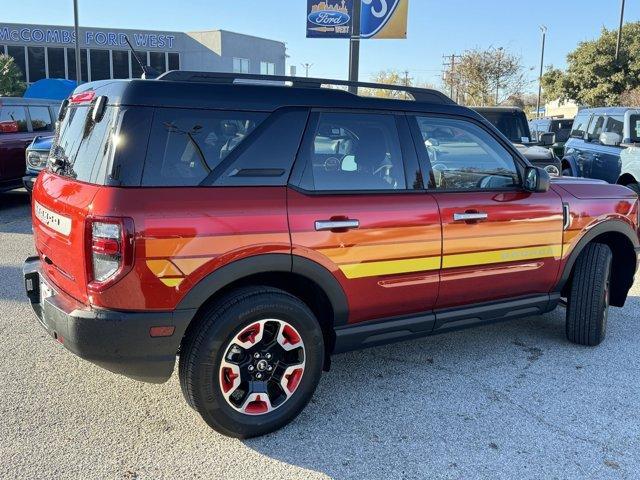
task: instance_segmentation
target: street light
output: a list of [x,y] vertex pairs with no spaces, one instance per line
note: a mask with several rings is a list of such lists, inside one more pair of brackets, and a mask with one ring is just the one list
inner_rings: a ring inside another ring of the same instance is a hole
[[619,58],[619,54],[621,45],[621,37],[624,17],[625,1],[626,0],[621,0],[621,4],[620,17],[617,39],[615,54],[615,61],[617,62]]
[[74,19],[75,43],[75,53],[76,75],[77,85],[80,85],[81,81],[81,70],[80,47],[79,43],[80,41],[79,31],[78,16],[78,4],[77,0],[73,0],[74,10]]
[[540,26],[540,28],[542,35],[541,58],[540,63],[539,80],[539,84],[537,100],[536,109],[536,118],[540,118],[541,89],[541,82],[543,74],[544,57],[546,36],[547,28],[546,26]]

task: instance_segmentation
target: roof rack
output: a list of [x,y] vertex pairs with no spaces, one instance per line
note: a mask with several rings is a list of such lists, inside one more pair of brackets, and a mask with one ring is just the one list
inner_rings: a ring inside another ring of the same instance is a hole
[[323,88],[324,85],[343,86],[355,88],[365,88],[397,91],[407,93],[416,101],[441,104],[456,104],[453,100],[437,90],[397,85],[316,78],[266,75],[192,71],[172,70],[161,75],[155,80],[221,84],[251,84],[298,87],[303,88]]

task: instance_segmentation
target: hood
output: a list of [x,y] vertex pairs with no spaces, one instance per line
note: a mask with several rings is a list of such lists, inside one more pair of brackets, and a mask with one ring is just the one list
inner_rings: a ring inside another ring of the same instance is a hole
[[524,144],[518,143],[513,144],[518,150],[522,154],[530,161],[536,161],[552,159],[554,155],[548,148],[539,146],[528,146]]
[[31,143],[28,148],[30,150],[49,151],[51,148],[53,142],[54,136],[36,136]]
[[586,178],[568,177],[551,177],[551,185],[564,191],[577,198],[582,199],[632,199],[637,198],[636,193],[622,185],[610,184],[602,180]]

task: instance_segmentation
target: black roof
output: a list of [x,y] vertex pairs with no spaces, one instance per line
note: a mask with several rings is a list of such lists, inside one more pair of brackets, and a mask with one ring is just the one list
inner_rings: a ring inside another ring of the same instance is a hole
[[[96,94],[108,96],[109,104],[163,107],[242,110],[270,112],[283,107],[312,107],[347,108],[444,113],[454,113],[478,118],[477,114],[457,104],[440,92],[433,90],[364,83],[358,83],[358,87],[388,89],[405,91],[419,100],[400,100],[376,97],[359,96],[342,89],[330,88],[320,88],[320,83],[350,86],[350,82],[336,80],[228,74],[204,74],[200,72],[189,72],[178,71],[167,73],[155,80],[108,80],[83,84],[76,89],[76,93],[94,89]],[[241,83],[229,81],[233,78],[240,79]],[[287,87],[285,81],[291,84]]]

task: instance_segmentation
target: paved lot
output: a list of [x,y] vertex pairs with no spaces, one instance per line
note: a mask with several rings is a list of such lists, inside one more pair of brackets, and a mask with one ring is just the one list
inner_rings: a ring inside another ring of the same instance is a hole
[[563,310],[543,316],[334,357],[332,372],[324,375],[312,403],[292,425],[272,435],[248,441],[231,440],[211,431],[183,401],[175,374],[165,385],[148,385],[114,375],[74,357],[41,332],[22,294],[21,263],[33,250],[26,192],[0,193],[0,337],[3,343],[0,374],[0,478],[154,479],[159,478],[544,478],[637,478],[640,467],[640,331],[639,327],[640,285],[635,285],[626,308],[612,311],[607,341],[595,350],[571,345],[564,340]]

